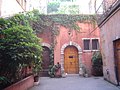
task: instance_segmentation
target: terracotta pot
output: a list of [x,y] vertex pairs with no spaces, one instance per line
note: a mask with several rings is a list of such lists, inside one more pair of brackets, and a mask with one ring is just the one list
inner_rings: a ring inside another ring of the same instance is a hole
[[39,76],[34,76],[34,82],[38,82],[39,80]]

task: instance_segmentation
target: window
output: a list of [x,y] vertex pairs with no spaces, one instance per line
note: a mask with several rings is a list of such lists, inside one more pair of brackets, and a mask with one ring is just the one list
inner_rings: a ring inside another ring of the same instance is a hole
[[98,50],[99,48],[99,43],[98,39],[92,39],[92,50]]
[[84,50],[90,50],[90,39],[85,39],[83,40],[84,46]]
[[91,38],[93,39],[88,38],[84,38],[83,41],[84,46],[84,50],[99,50],[99,39],[97,39]]

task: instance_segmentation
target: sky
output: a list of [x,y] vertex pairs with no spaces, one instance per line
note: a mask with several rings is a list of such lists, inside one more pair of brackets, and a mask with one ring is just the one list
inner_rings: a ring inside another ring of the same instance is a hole
[[[4,0],[4,2],[2,6],[2,15],[6,15],[14,13],[21,12],[21,8],[14,8],[18,6],[14,6],[18,4],[14,1],[16,0]],[[80,6],[80,12],[83,14],[94,14],[95,10],[94,9],[94,0],[77,0],[79,1],[77,2]],[[97,0],[97,7],[100,6],[100,5],[103,0]],[[91,7],[90,9],[89,2],[91,1]],[[38,1],[40,0],[34,0],[34,2]],[[14,5],[9,4],[7,3],[11,3]],[[45,1],[43,0],[42,0],[43,2]],[[36,4],[35,6],[37,6]],[[42,3],[42,5],[43,5],[43,4]],[[44,11],[45,11],[45,10],[44,9]]]
[[[89,14],[89,13],[93,14],[95,12],[94,7],[94,2],[95,0],[79,0],[79,3],[81,7],[81,12],[84,14]],[[97,0],[96,7],[98,8],[102,2],[104,0]],[[90,2],[91,1],[91,4],[89,4]]]

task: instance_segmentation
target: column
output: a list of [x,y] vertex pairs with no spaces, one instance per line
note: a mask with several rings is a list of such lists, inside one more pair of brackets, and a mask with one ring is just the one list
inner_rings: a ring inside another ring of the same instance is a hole
[[82,57],[82,52],[79,52],[79,75],[82,76],[83,76],[83,70]]

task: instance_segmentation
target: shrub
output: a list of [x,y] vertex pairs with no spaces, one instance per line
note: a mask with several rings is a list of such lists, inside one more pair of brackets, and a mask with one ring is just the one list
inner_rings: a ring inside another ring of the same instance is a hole
[[92,71],[93,75],[98,76],[102,76],[103,75],[102,62],[102,56],[100,52],[94,52],[92,58]]
[[26,66],[35,65],[37,63],[39,63],[39,67],[42,67],[40,66],[41,62],[41,56],[42,48],[40,44],[40,39],[34,34],[32,29],[28,27],[24,26],[16,26],[3,30],[0,31],[0,35],[2,35],[2,37],[0,39],[0,76],[3,76],[7,78],[10,82],[11,83],[15,82],[15,81],[20,79],[22,77],[19,74],[19,72],[22,66]]

